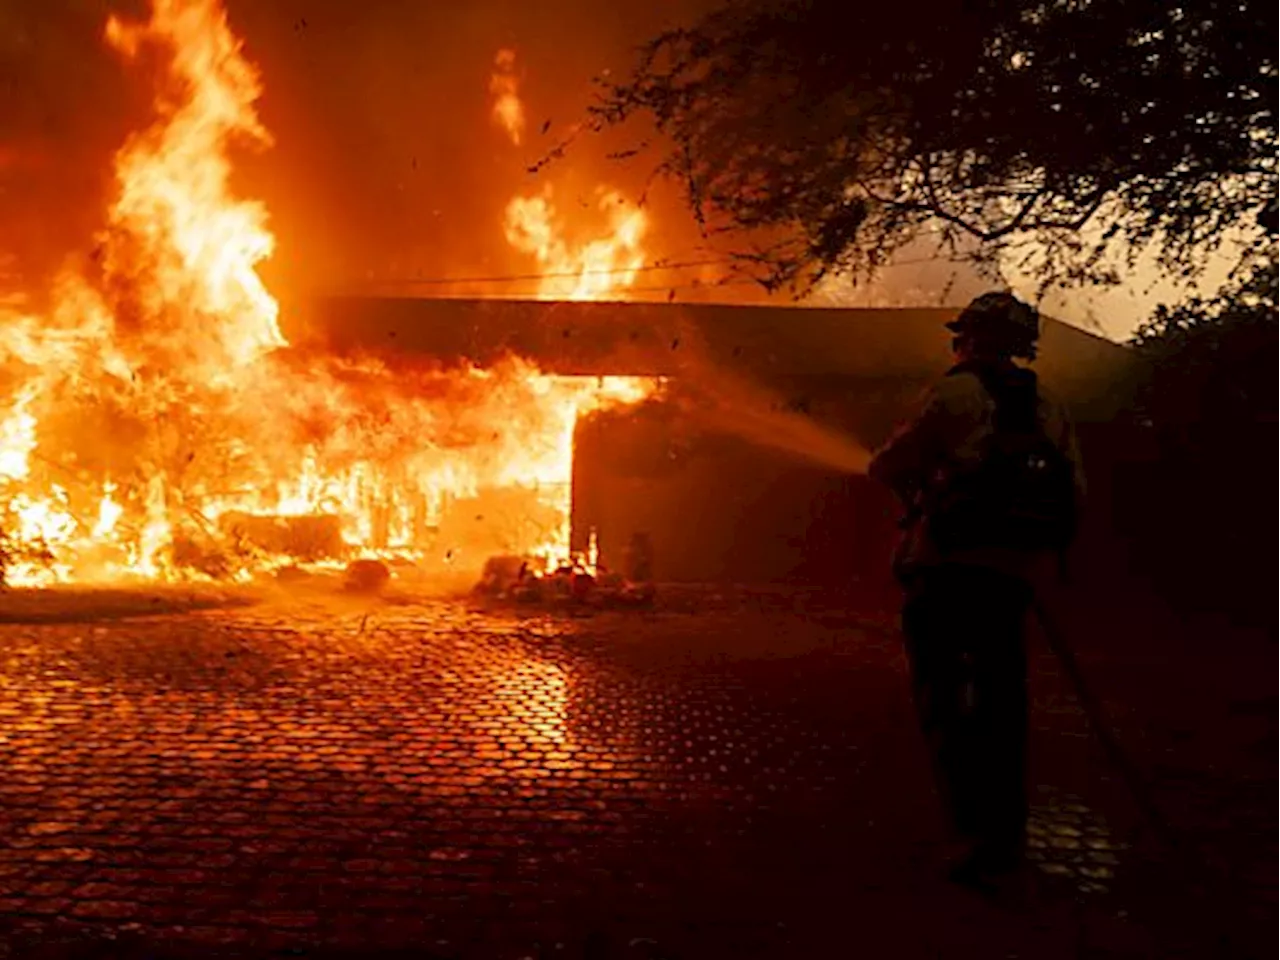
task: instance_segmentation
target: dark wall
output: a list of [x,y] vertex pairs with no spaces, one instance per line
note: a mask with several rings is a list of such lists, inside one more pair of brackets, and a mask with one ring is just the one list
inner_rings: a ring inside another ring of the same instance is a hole
[[[897,535],[898,507],[887,491],[864,476],[842,474],[798,461],[794,457],[716,433],[697,431],[673,404],[654,403],[638,410],[600,415],[582,421],[575,437],[572,520],[574,549],[584,550],[594,529],[605,565],[621,569],[631,535],[646,532],[653,544],[655,578],[671,582],[798,583],[860,594],[879,603],[896,597],[889,566]],[[1080,437],[1089,490],[1088,506],[1073,561],[1081,578],[1115,582],[1131,575],[1136,558],[1120,516],[1132,492],[1134,463],[1143,461],[1137,440],[1124,426],[1088,424]],[[847,404],[862,408],[857,419],[879,423],[905,411],[885,409],[894,400],[873,382],[845,385]]]
[[638,412],[591,417],[579,425],[575,440],[573,523],[574,549],[585,549],[591,531],[595,531],[604,564],[621,569],[631,534],[645,532],[653,544],[655,578],[671,582],[798,583],[845,586],[854,581],[885,586],[895,513],[891,498],[864,476],[844,475],[732,437],[693,430],[671,406],[655,403]]

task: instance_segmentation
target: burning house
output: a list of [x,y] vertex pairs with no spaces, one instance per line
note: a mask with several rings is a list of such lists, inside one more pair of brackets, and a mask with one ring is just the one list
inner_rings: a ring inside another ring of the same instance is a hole
[[[341,357],[290,344],[282,331],[279,306],[256,269],[275,247],[264,205],[231,194],[230,145],[270,140],[254,108],[261,82],[215,0],[157,0],[147,23],[107,20],[105,42],[128,61],[158,51],[165,68],[156,88],[154,123],[130,137],[116,154],[113,195],[91,257],[64,270],[48,292],[6,297],[0,310],[0,488],[5,582],[26,585],[128,579],[245,579],[285,564],[339,562],[366,555],[414,561],[434,573],[477,568],[489,551],[517,552],[549,565],[567,550],[570,453],[575,422],[582,413],[643,398],[655,384],[627,378],[571,378],[545,373],[515,355],[483,367],[427,365],[393,371],[375,356]],[[535,221],[548,209],[535,198],[512,206],[508,231],[538,243],[553,266],[567,254]],[[585,253],[596,266],[615,247],[605,243]],[[484,524],[460,524],[460,516],[487,517]]]
[[[338,565],[366,557],[404,564],[426,577],[465,583],[495,554],[524,557],[537,569],[574,557],[620,565],[629,543],[651,544],[654,577],[676,580],[818,578],[869,568],[880,560],[885,508],[857,473],[907,401],[946,361],[941,312],[778,309],[626,302],[646,261],[647,213],[604,185],[595,192],[605,232],[573,243],[559,231],[554,197],[547,190],[520,193],[505,206],[500,236],[535,267],[542,282],[532,301],[333,297],[283,312],[258,270],[276,246],[264,204],[234,195],[229,148],[271,140],[255,109],[262,83],[215,0],[155,0],[149,22],[107,21],[104,41],[127,62],[159,51],[153,123],[133,134],[115,154],[113,190],[91,253],[64,270],[47,290],[0,298],[0,559],[6,584],[191,579],[244,580],[297,564]],[[1050,323],[1040,367],[1086,420],[1109,417],[1126,352],[1071,328]],[[492,63],[493,121],[513,145],[526,135],[512,52],[504,49]]]
[[[570,552],[596,554],[605,567],[626,568],[628,548],[639,535],[652,545],[654,577],[668,581],[798,581],[828,585],[854,578],[873,583],[884,574],[897,511],[887,495],[864,475],[867,457],[950,362],[947,309],[820,309],[626,303],[350,298],[322,300],[312,306],[310,330],[334,356],[367,352],[484,368],[514,355],[567,379],[661,385],[625,404],[612,404],[577,420],[572,444]],[[1048,388],[1068,403],[1078,421],[1086,454],[1101,460],[1095,471],[1105,474],[1111,454],[1107,426],[1125,404],[1131,360],[1128,350],[1068,325],[1046,318],[1037,369]]]

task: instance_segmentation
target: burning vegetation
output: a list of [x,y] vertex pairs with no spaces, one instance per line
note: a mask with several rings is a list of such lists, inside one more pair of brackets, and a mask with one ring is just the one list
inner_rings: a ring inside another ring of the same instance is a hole
[[[515,357],[489,368],[392,370],[377,358],[341,358],[289,346],[278,324],[278,303],[255,270],[275,246],[264,205],[231,195],[229,147],[271,142],[254,108],[262,86],[216,0],[153,0],[149,22],[108,21],[105,40],[127,60],[152,47],[167,67],[155,97],[156,121],[127,141],[115,156],[116,189],[89,266],[64,273],[40,311],[0,301],[0,555],[4,582],[27,585],[112,579],[240,579],[298,562],[333,563],[373,557],[410,559],[427,573],[452,569],[478,573],[492,554],[515,554],[552,569],[566,559],[573,433],[577,418],[597,409],[640,401],[656,388],[651,380],[551,376]],[[644,215],[634,208],[615,222],[615,236],[575,251],[556,234],[547,197],[513,199],[505,225],[507,237],[556,277],[543,296],[600,297],[629,282],[628,265],[639,266]],[[524,118],[515,84],[513,53],[503,52],[496,65],[494,113],[517,143]]]

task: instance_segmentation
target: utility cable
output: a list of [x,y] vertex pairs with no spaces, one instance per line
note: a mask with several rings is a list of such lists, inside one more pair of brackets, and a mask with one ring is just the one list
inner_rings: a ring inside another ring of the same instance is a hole
[[[372,279],[357,281],[360,286],[429,286],[508,283],[537,281],[551,279],[573,279],[581,277],[626,275],[643,272],[671,271],[710,266],[731,266],[737,261],[719,258],[664,263],[657,262],[636,267],[626,267],[557,272],[465,277],[427,277]],[[921,257],[895,261],[880,265],[877,269],[882,269],[936,262],[961,263],[950,257]],[[710,287],[732,283],[757,283],[755,279],[747,278],[743,280],[715,280],[695,285],[703,287]],[[664,286],[649,289],[669,289]],[[642,288],[628,287],[633,290]]]
[[605,276],[721,265],[728,265],[731,261],[720,259],[710,259],[667,263],[656,263],[633,267],[557,272],[471,277],[418,277],[405,279],[373,280],[362,281],[367,284],[406,285],[435,285],[514,282],[548,279],[570,279],[585,276]]

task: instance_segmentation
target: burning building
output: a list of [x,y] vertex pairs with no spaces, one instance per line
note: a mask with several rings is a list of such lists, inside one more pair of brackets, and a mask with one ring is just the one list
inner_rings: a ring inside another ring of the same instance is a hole
[[[567,549],[570,453],[575,420],[586,411],[634,401],[655,386],[616,378],[573,379],[546,374],[515,356],[480,367],[431,364],[393,372],[373,356],[337,358],[290,345],[281,330],[278,304],[255,269],[275,246],[263,205],[232,196],[227,150],[234,141],[265,142],[270,137],[253,109],[261,84],[213,0],[156,0],[149,23],[108,20],[105,40],[126,59],[157,48],[168,66],[155,97],[155,123],[131,137],[116,155],[114,196],[92,257],[62,275],[46,297],[6,300],[0,338],[3,390],[0,412],[0,479],[5,580],[25,584],[129,578],[244,578],[285,562],[334,561],[365,553],[477,569],[486,551],[518,552],[549,562]],[[455,522],[465,514],[488,518],[481,527]],[[534,237],[534,213],[517,218]]]
[[[887,494],[864,475],[868,456],[950,362],[950,335],[944,327],[954,309],[823,309],[712,305],[347,297],[313,303],[309,328],[333,356],[366,351],[485,366],[514,354],[557,376],[662,384],[635,403],[614,405],[577,420],[572,448],[571,551],[597,550],[606,566],[623,567],[629,544],[640,534],[653,544],[655,577],[670,581],[804,582],[824,584],[884,579],[897,510]],[[1043,380],[1074,411],[1093,476],[1105,477],[1112,453],[1109,425],[1125,405],[1131,360],[1129,350],[1046,317],[1037,368]]]
[[[104,40],[126,62],[156,55],[160,65],[153,120],[116,151],[110,204],[90,255],[63,271],[48,290],[0,299],[0,551],[5,583],[30,585],[129,579],[245,579],[296,563],[337,564],[368,557],[402,561],[429,577],[474,577],[492,554],[514,554],[548,567],[573,555],[618,557],[636,533],[653,538],[659,577],[762,579],[805,575],[820,530],[836,553],[845,536],[870,544],[871,495],[856,475],[864,455],[922,381],[944,363],[941,314],[761,309],[625,304],[646,261],[647,213],[604,184],[593,197],[604,226],[599,236],[567,240],[551,188],[521,192],[506,204],[500,235],[538,273],[536,301],[332,298],[284,313],[258,270],[276,246],[265,207],[232,191],[231,147],[271,142],[255,106],[262,84],[216,0],[154,0],[145,24],[110,18]],[[1050,326],[1042,366],[1071,399],[1094,400],[1124,351],[1064,327]],[[528,136],[512,51],[502,50],[492,63],[493,122],[513,146]]]

